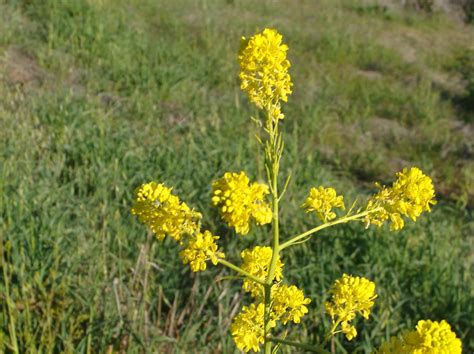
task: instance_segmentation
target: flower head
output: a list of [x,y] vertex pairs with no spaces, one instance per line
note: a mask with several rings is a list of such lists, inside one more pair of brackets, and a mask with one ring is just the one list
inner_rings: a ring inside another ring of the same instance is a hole
[[220,238],[217,236],[213,236],[208,230],[203,233],[200,232],[195,235],[189,237],[187,245],[180,253],[180,256],[185,264],[189,263],[192,270],[194,272],[202,271],[206,269],[206,261],[210,260],[216,266],[219,258],[224,258],[225,256],[223,252],[218,251],[218,247],[215,241]]
[[288,47],[282,43],[282,37],[276,30],[268,28],[248,39],[242,37],[241,48],[238,57],[240,68],[241,89],[247,92],[249,98],[257,107],[267,109],[277,119],[283,118],[280,109],[280,100],[286,102],[288,96],[291,92],[292,83],[288,70],[291,64],[286,57]]
[[415,222],[423,211],[431,211],[430,205],[437,204],[434,199],[435,194],[431,178],[423,174],[420,169],[414,167],[409,170],[405,168],[403,171],[397,173],[397,180],[393,183],[392,187],[383,187],[379,186],[380,191],[370,199],[367,208],[368,211],[374,211],[367,215],[365,221],[367,226],[373,224],[380,226],[390,218],[392,230],[398,230],[404,228],[404,221],[402,216],[409,217]]
[[[262,302],[257,305],[252,304],[248,307],[243,305],[242,311],[234,318],[230,328],[233,338],[237,347],[246,352],[252,350],[258,353],[260,344],[264,343],[264,310],[265,306]],[[273,321],[269,321],[269,327],[275,327],[276,323]]]
[[326,222],[334,219],[336,215],[334,211],[331,210],[334,208],[339,208],[343,210],[345,209],[343,198],[343,196],[338,196],[334,188],[325,188],[321,186],[317,188],[311,188],[308,196],[305,202],[301,207],[304,208],[307,213],[312,212],[316,212],[319,219],[325,223]]
[[305,297],[303,291],[295,286],[283,285],[277,285],[272,295],[272,314],[284,324],[292,320],[295,323],[300,323],[301,317],[308,313],[308,308],[305,306],[310,303],[311,299]]
[[392,337],[390,341],[383,344],[380,348],[377,353],[382,354],[408,353],[419,354],[429,353],[450,354],[462,354],[462,343],[451,329],[450,325],[444,320],[439,322],[428,320],[420,320],[417,325],[415,330],[404,333],[402,338]]
[[377,296],[375,293],[375,284],[367,279],[362,277],[355,277],[345,274],[341,278],[335,281],[331,289],[332,299],[325,303],[326,312],[332,317],[333,324],[340,323],[342,331],[345,333],[348,340],[352,340],[357,334],[356,328],[349,323],[353,320],[358,312],[363,318],[368,319],[372,307]]
[[[241,252],[241,256],[243,261],[241,268],[254,276],[264,281],[267,276],[273,252],[271,247],[265,246],[266,247],[257,246],[252,249],[246,249]],[[263,297],[263,286],[248,278],[246,278],[243,283],[243,289],[248,292],[250,292],[252,296],[259,298]],[[278,259],[276,264],[274,278],[275,280],[279,281],[283,278],[282,271],[283,265],[280,259]]]
[[185,203],[180,201],[178,197],[172,194],[172,189],[167,187],[163,184],[152,182],[141,185],[135,192],[135,198],[133,206],[131,210],[132,214],[137,215],[140,221],[149,226],[159,240],[163,240],[167,234],[181,243],[182,236],[194,234],[199,228],[199,222],[201,214],[189,208]]
[[264,200],[265,196],[269,193],[267,185],[257,183],[250,184],[249,179],[244,172],[236,173],[232,173],[228,172],[221,178],[213,182],[212,187],[212,204],[218,207],[221,215],[224,220],[229,226],[234,227],[237,233],[244,235],[249,232],[250,224],[251,217],[260,225],[270,223],[272,218],[272,213],[270,207]]

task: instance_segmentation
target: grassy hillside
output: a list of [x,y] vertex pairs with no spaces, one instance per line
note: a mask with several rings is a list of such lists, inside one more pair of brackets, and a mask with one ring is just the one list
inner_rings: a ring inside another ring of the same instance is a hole
[[134,188],[149,180],[167,182],[190,205],[204,213],[204,224],[220,236],[228,258],[238,263],[239,249],[267,240],[268,229],[262,227],[243,239],[224,227],[209,202],[210,183],[227,171],[245,170],[253,179],[264,179],[263,162],[249,116],[257,114],[238,87],[236,55],[241,37],[270,26],[279,29],[288,45],[294,91],[286,108],[284,173],[292,172],[293,179],[283,202],[282,219],[283,238],[308,228],[317,222],[298,208],[311,185],[333,185],[350,200],[374,191],[373,181],[388,183],[403,166],[419,166],[434,179],[439,201],[432,212],[398,233],[349,225],[333,229],[284,255],[285,277],[302,287],[313,302],[303,324],[288,335],[319,343],[329,323],[322,306],[330,284],[343,272],[366,276],[376,282],[379,296],[371,320],[358,323],[359,340],[338,346],[338,352],[369,352],[391,336],[415,325],[419,319],[447,320],[462,339],[466,352],[474,352],[473,212],[474,198],[474,47],[474,29],[440,13],[429,14],[376,5],[376,1],[324,0],[202,0],[198,1],[130,0],[0,0],[0,352],[11,352],[16,342],[19,352],[122,352],[231,353],[235,351],[228,329],[232,317],[249,299],[243,295],[238,282],[226,280],[227,271],[214,267],[196,276],[180,263],[174,244],[153,242],[143,226],[129,214]]

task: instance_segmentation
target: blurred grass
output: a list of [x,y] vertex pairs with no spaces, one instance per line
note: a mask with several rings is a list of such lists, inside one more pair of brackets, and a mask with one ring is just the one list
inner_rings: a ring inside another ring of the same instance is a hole
[[331,230],[284,255],[287,281],[300,285],[313,300],[310,313],[301,327],[293,327],[288,336],[318,342],[328,324],[322,308],[329,285],[343,272],[366,276],[376,282],[379,296],[372,320],[359,324],[360,335],[355,343],[343,343],[349,352],[369,352],[386,339],[422,319],[447,320],[462,338],[466,352],[474,351],[473,218],[474,181],[471,73],[466,71],[474,30],[437,13],[431,15],[380,8],[360,1],[235,1],[69,0],[1,0],[0,5],[0,139],[1,147],[0,222],[0,351],[10,352],[16,337],[19,352],[235,352],[228,328],[232,316],[247,300],[234,282],[212,280],[228,273],[216,268],[194,276],[178,261],[174,245],[147,242],[147,233],[129,213],[134,187],[151,179],[167,182],[190,205],[204,212],[205,224],[221,236],[228,258],[238,262],[239,249],[266,240],[267,228],[256,230],[251,237],[237,238],[222,225],[209,204],[210,181],[228,170],[243,170],[256,179],[264,179],[263,165],[248,116],[257,114],[238,88],[236,55],[240,37],[271,25],[283,33],[289,46],[294,90],[286,109],[284,173],[292,171],[293,179],[282,210],[283,238],[312,226],[315,221],[297,209],[310,185],[333,185],[350,199],[373,191],[373,180],[388,182],[400,167],[418,165],[434,178],[440,201],[431,214],[397,234],[349,225]]

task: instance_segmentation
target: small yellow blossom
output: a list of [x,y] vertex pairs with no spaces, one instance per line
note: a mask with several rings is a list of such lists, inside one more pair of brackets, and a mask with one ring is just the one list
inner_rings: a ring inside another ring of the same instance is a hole
[[316,212],[319,219],[325,223],[336,218],[336,214],[331,210],[334,208],[339,208],[345,211],[343,196],[338,196],[334,188],[325,188],[321,186],[317,188],[311,188],[309,195],[306,200],[301,207],[304,208],[307,213],[312,212]]
[[274,316],[284,324],[290,321],[296,323],[300,323],[301,317],[308,313],[308,309],[305,305],[310,304],[311,299],[305,297],[303,291],[294,286],[282,285],[276,285],[273,293],[272,294],[272,311]]
[[167,187],[163,184],[159,184],[154,182],[150,182],[142,185],[136,189],[134,204],[131,210],[132,214],[137,215],[140,221],[149,226],[159,240],[163,240],[167,234],[180,243],[183,235],[191,235],[199,230],[199,221],[201,218],[201,214],[189,208],[185,203],[180,201],[178,197],[172,194],[172,189]]
[[358,312],[366,319],[368,319],[372,307],[377,296],[375,293],[375,284],[367,279],[362,277],[354,277],[343,273],[342,278],[338,279],[333,285],[331,291],[332,296],[330,301],[325,303],[326,312],[331,316],[335,328],[340,323],[342,331],[346,336],[348,340],[352,340],[357,334],[356,328],[349,323],[353,320]]
[[446,354],[462,354],[462,343],[451,329],[450,325],[444,320],[440,322],[428,320],[420,320],[417,325],[415,330],[404,333],[402,338],[392,337],[390,341],[383,344],[377,352],[380,354],[394,354],[398,353],[417,354],[429,354],[433,353]]
[[[241,252],[241,256],[243,261],[241,268],[247,272],[260,279],[265,282],[267,276],[273,252],[271,247],[265,246],[263,247],[257,246],[252,249],[246,249]],[[261,298],[263,295],[263,286],[246,277],[242,286],[245,291],[250,292],[253,297]],[[279,281],[283,278],[282,271],[283,265],[280,259],[278,259],[276,264],[274,278],[275,280]]]
[[248,39],[242,37],[241,48],[239,54],[241,89],[248,93],[249,98],[257,107],[267,109],[273,118],[280,119],[284,118],[280,108],[280,100],[286,102],[289,94],[291,94],[292,83],[288,71],[290,64],[286,56],[288,48],[286,44],[282,44],[282,37],[276,30],[268,28]]
[[[233,338],[237,347],[245,352],[252,350],[258,353],[260,344],[264,344],[264,312],[265,306],[262,302],[257,305],[252,304],[248,307],[243,305],[242,311],[234,318],[230,328]],[[268,324],[270,329],[276,326],[276,322],[271,320]]]
[[213,182],[212,187],[212,204],[218,207],[221,215],[224,220],[230,227],[234,227],[237,233],[244,235],[249,232],[250,224],[250,219],[253,218],[258,225],[267,224],[271,222],[272,216],[272,212],[268,204],[264,200],[265,196],[269,193],[268,187],[264,184],[256,183],[251,184],[249,179],[244,172],[236,173],[226,172],[223,177]]
[[219,258],[224,258],[225,256],[223,252],[218,251],[218,247],[215,241],[220,238],[217,236],[213,236],[208,230],[203,233],[200,232],[195,235],[189,237],[186,248],[181,251],[180,254],[184,264],[190,263],[190,266],[193,272],[204,271],[206,268],[206,261],[210,260],[216,266]]
[[367,210],[372,212],[366,216],[365,220],[367,227],[371,224],[380,226],[390,218],[392,230],[401,230],[404,226],[404,221],[402,216],[409,217],[415,222],[423,211],[431,211],[430,205],[436,204],[433,184],[431,178],[423,174],[420,169],[414,167],[409,170],[405,168],[403,171],[397,173],[397,180],[393,183],[392,187],[383,187],[379,185],[380,191],[369,200]]

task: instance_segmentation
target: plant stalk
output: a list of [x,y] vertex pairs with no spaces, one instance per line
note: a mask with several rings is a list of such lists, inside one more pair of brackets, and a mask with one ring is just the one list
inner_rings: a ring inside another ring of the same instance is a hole
[[279,258],[279,207],[278,184],[279,164],[283,147],[281,137],[278,131],[278,118],[274,119],[270,110],[268,120],[268,125],[269,139],[266,151],[266,158],[267,168],[271,173],[269,177],[269,182],[271,186],[272,202],[272,228],[273,232],[272,239],[272,257],[270,263],[266,281],[264,302],[265,300],[264,323],[265,338],[264,345],[264,354],[271,354],[272,350],[272,342],[266,338],[268,337],[270,328],[269,329],[271,306],[271,292],[277,261]]
[[223,259],[218,259],[218,263],[219,263],[235,271],[252,280],[261,285],[265,286],[266,282],[262,280],[247,272],[241,268]]
[[273,337],[269,337],[268,340],[273,342],[287,345],[302,349],[303,349],[310,352],[322,354],[329,354],[331,353],[322,348],[318,346],[315,346],[292,341]]
[[294,237],[280,245],[279,249],[280,251],[294,244],[300,240],[317,232],[324,229],[335,225],[340,224],[359,219],[369,214],[378,210],[377,208],[373,210],[366,211],[353,215],[344,217],[318,226]]

